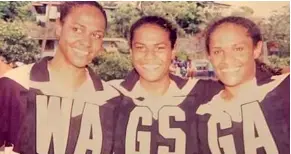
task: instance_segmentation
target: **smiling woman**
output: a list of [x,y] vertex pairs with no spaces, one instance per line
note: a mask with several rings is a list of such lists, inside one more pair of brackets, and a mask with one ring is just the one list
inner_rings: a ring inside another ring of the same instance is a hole
[[116,90],[101,80],[99,76],[94,73],[91,68],[87,66],[101,49],[106,26],[106,15],[100,4],[94,1],[73,1],[71,2],[63,2],[61,6],[61,19],[57,22],[56,33],[59,40],[59,44],[56,53],[54,57],[45,57],[36,63],[19,67],[12,70],[5,74],[0,80],[0,145],[10,146],[10,151],[23,154],[34,154],[38,153],[45,154],[49,153],[66,154],[79,153],[77,154],[92,153],[100,154],[107,153],[111,153],[113,145],[113,137],[116,111],[119,99],[115,98],[120,95]]
[[171,59],[173,51],[177,37],[177,32],[176,28],[172,26],[170,22],[160,17],[154,16],[148,16],[140,19],[134,24],[132,26],[130,30],[130,44],[131,48],[132,60],[134,66],[136,70],[140,75],[140,81],[142,85],[146,86],[152,83],[165,83],[169,81],[169,68],[171,64]]
[[234,17],[230,17],[219,21],[214,24],[209,28],[206,39],[207,49],[209,54],[209,58],[215,69],[216,73],[219,78],[225,85],[232,86],[251,80],[255,75],[255,63],[254,59],[258,58],[260,54],[262,47],[262,39],[260,35],[260,31],[256,25],[249,20],[241,21],[244,18]]
[[83,6],[71,8],[69,16],[61,18],[57,25],[56,35],[58,36],[59,40],[59,45],[55,57],[51,62],[52,65],[59,62],[66,62],[71,65],[75,67],[83,67],[90,63],[97,53],[102,48],[102,44],[105,31],[106,23],[106,18],[101,11],[93,6],[87,5],[81,5]]
[[217,154],[224,153],[244,153],[248,154],[255,153],[259,154],[266,153],[274,154],[285,153],[289,153],[290,147],[289,135],[290,121],[290,79],[289,74],[274,76],[268,72],[256,68],[259,63],[255,62],[261,52],[262,44],[262,40],[260,31],[257,26],[251,20],[244,18],[230,16],[217,21],[210,26],[206,34],[206,44],[209,58],[214,67],[217,76],[224,85],[224,90],[213,97],[211,101],[200,106],[197,111],[199,124],[199,128],[202,153],[213,153]]

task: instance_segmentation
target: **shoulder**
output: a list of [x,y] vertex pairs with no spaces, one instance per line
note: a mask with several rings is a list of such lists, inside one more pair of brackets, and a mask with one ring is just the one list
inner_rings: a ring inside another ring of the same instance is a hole
[[101,83],[102,81],[103,89],[105,90],[102,90],[106,93],[111,94],[112,97],[116,97],[120,95],[120,93],[118,89],[108,82],[106,82],[102,80]]
[[129,91],[120,84],[126,80],[122,79],[116,79],[118,80],[114,80],[108,81],[108,83],[109,85],[115,88],[120,92],[125,95],[126,95],[131,92]]
[[218,82],[220,81],[209,80],[205,80],[199,79],[193,87],[191,91],[191,94],[197,96],[197,101],[202,104],[207,102],[211,100],[216,95],[224,88],[222,83]]
[[222,83],[218,81],[207,79],[209,80],[205,80],[201,79],[195,84],[195,88],[199,90],[199,89],[203,89],[209,91],[217,91],[217,90],[219,91],[224,87]]
[[270,81],[269,82],[262,85],[261,84],[261,89],[270,90],[283,89],[291,91],[290,90],[290,74],[288,73],[286,74],[279,75],[275,76],[272,76]]
[[19,85],[27,89],[29,88],[29,83],[30,71],[33,65],[34,64],[29,64],[31,65],[26,65],[16,68],[12,70],[11,70],[5,74],[0,78],[0,82],[1,86],[6,85]]
[[271,82],[267,83],[268,84],[263,85],[263,90],[270,90],[271,93],[282,96],[285,98],[290,99],[290,74],[288,73],[289,74],[284,74],[277,76],[273,76]]
[[121,85],[120,86],[121,82],[125,81],[122,79],[117,79],[115,80],[106,81],[108,82],[106,83],[116,88],[119,88]]

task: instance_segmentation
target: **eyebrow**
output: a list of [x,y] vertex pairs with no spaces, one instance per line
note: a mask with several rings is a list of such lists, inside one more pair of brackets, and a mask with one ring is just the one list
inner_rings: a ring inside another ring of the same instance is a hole
[[[87,27],[79,23],[75,22],[74,24],[73,22],[73,25],[77,25],[83,28],[85,28]],[[97,30],[94,30],[94,32],[99,32],[103,34],[106,32],[104,31],[99,29],[95,29]]]
[[164,42],[160,42],[160,43],[153,44],[156,45],[164,45],[168,44]]
[[[166,45],[168,43],[162,42],[158,43],[153,44],[156,46],[159,45]],[[142,45],[146,45],[144,43],[138,42],[133,42],[134,45],[138,44]]]
[[[238,42],[234,44],[231,45],[231,46],[244,45],[246,44],[245,41],[242,41]],[[213,46],[215,47],[212,47],[212,49],[222,49],[222,47],[217,46]]]
[[245,42],[240,42],[238,43],[232,45],[234,46],[241,45],[245,45]]
[[143,43],[137,42],[133,42],[134,45],[145,45]]
[[210,49],[223,49],[220,47],[213,47]]

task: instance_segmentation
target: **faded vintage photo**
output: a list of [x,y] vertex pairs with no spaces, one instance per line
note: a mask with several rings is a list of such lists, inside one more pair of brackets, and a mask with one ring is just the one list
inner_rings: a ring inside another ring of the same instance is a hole
[[290,3],[286,1],[158,1],[6,1],[0,1],[0,154],[286,154],[290,152]]

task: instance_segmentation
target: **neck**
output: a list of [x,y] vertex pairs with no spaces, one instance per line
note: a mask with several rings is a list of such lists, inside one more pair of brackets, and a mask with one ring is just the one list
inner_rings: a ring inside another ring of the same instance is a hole
[[61,84],[64,87],[72,89],[77,89],[86,79],[86,69],[84,68],[80,68],[76,67],[68,62],[64,56],[60,51],[57,51],[55,56],[54,57],[48,64],[51,72],[50,71],[50,75],[52,78],[53,82],[57,82]]
[[228,100],[230,100],[237,96],[242,94],[242,95],[248,92],[253,89],[255,88],[253,87],[257,85],[256,83],[256,79],[254,76],[253,78],[241,84],[234,86],[225,86],[225,89],[222,94],[223,99]]
[[9,65],[1,61],[0,62],[0,76],[1,76],[11,69],[12,69]]
[[157,81],[152,81],[154,82],[144,80],[141,76],[140,78],[140,83],[141,85],[149,94],[157,96],[161,96],[168,90],[170,83],[170,78],[171,77],[168,76],[164,77],[164,78]]

